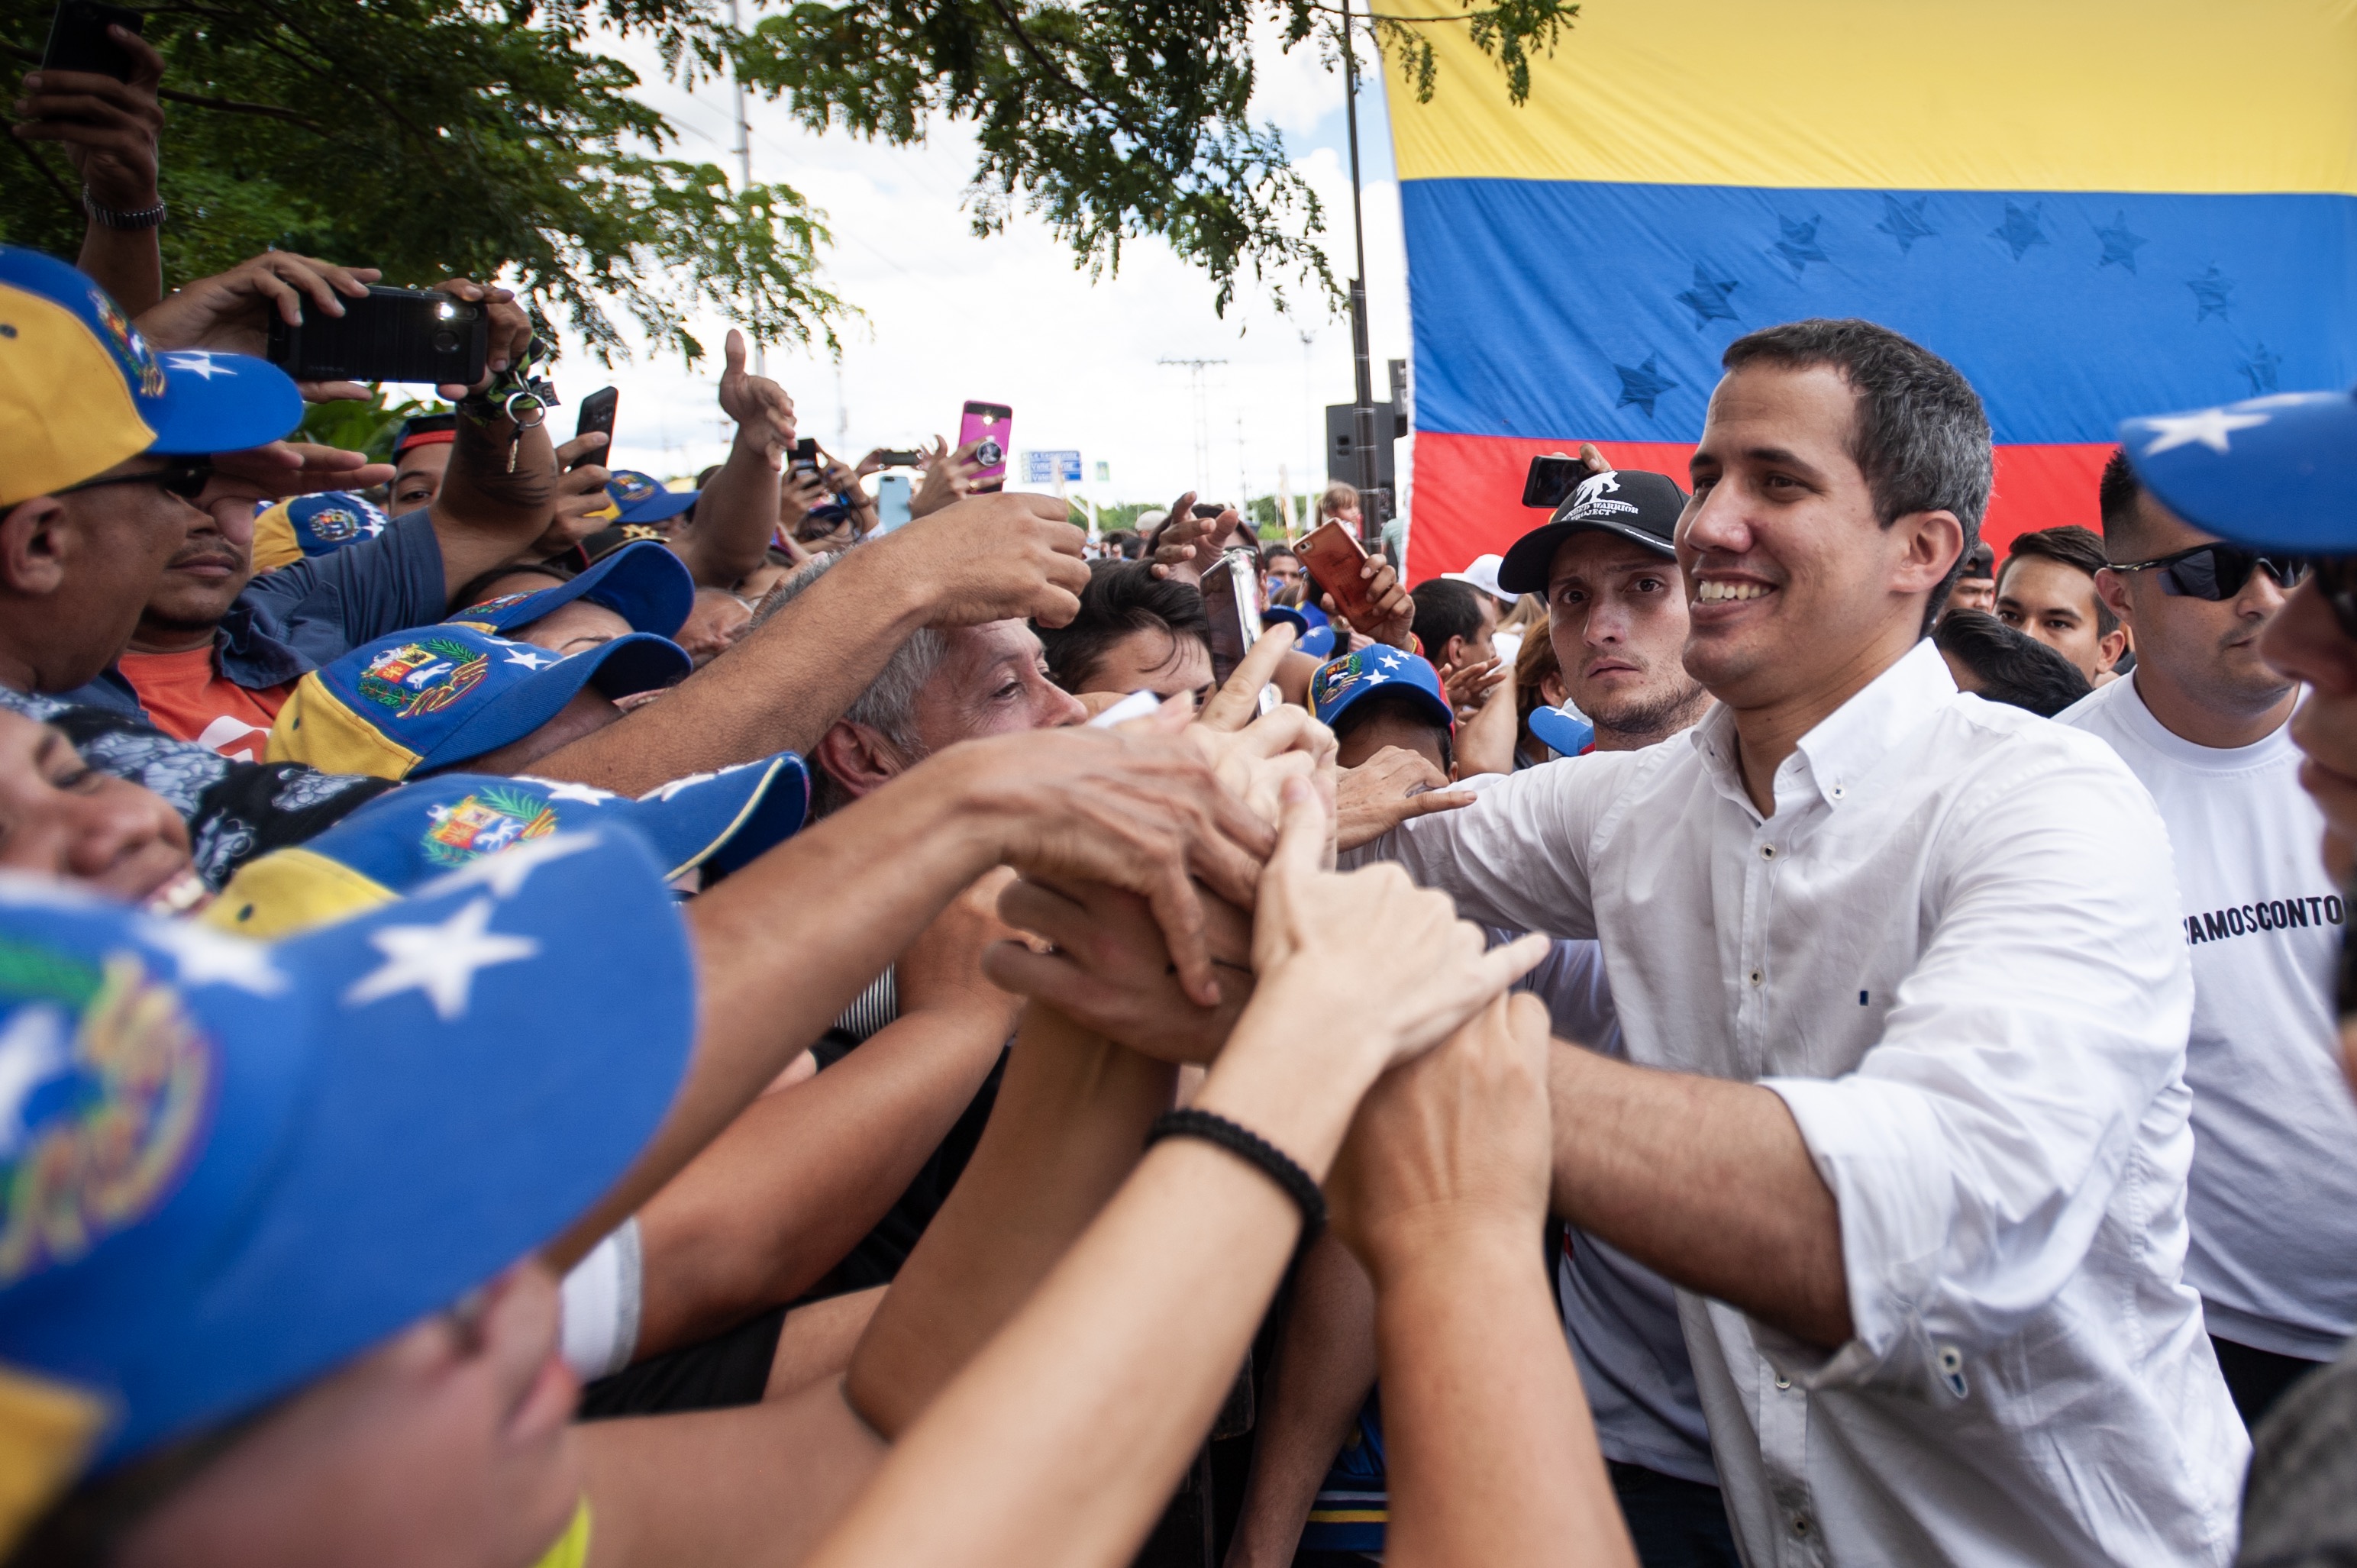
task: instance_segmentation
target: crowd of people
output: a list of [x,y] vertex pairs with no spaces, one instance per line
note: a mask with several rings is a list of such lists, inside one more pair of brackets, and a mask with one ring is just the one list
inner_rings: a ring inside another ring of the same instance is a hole
[[[281,251],[166,288],[153,71],[27,75],[16,134],[64,144],[92,215],[78,263],[0,245],[0,1553],[11,1564],[1313,1563],[2314,1565],[2357,1562],[2357,1037],[2344,940],[2357,819],[2357,398],[2331,391],[2125,421],[2084,521],[1984,545],[1993,455],[1980,398],[1937,354],[1867,321],[1801,320],[1736,339],[1686,475],[1621,469],[1583,446],[1584,483],[1501,553],[1411,586],[1381,546],[1347,580],[1195,494],[1100,535],[1047,498],[996,490],[975,446],[929,447],[904,521],[884,521],[866,481],[888,456],[798,464],[794,403],[729,337],[716,393],[734,443],[691,487],[617,466],[604,433],[552,438],[530,302],[466,277],[437,285],[489,317],[486,372],[400,430],[388,462],[296,438],[306,404],[364,389],[296,381],[259,356],[272,322],[339,316],[377,274]],[[1361,526],[1357,495],[1336,486],[1309,521]]]

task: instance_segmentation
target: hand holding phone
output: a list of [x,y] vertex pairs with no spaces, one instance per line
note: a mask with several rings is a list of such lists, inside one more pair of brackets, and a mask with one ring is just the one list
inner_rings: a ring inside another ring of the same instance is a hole
[[619,395],[618,388],[608,386],[588,395],[579,405],[576,439],[592,433],[603,434],[608,438],[605,445],[575,459],[568,467],[568,471],[593,464],[608,465],[613,449],[612,442]]
[[137,67],[133,56],[109,34],[110,26],[120,27],[132,33],[144,33],[144,16],[140,12],[94,0],[59,0],[40,61],[39,70],[106,75],[127,83]]
[[414,290],[371,285],[365,295],[347,300],[341,317],[311,310],[300,323],[289,323],[275,312],[271,314],[265,356],[297,381],[382,381],[472,386],[483,380],[489,351],[489,310],[482,305],[437,290]]
[[1011,438],[1011,407],[976,401],[964,403],[957,445],[962,449],[973,446],[977,467],[970,489],[975,493],[996,491],[1003,488],[1006,469],[1007,447]]
[[1366,581],[1360,575],[1369,557],[1351,532],[1339,521],[1329,520],[1299,540],[1295,553],[1320,589],[1331,597],[1338,611],[1362,628],[1375,619],[1375,607]]

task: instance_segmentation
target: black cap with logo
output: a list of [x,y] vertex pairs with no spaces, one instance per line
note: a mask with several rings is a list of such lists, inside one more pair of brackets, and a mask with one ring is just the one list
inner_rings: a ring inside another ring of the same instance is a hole
[[1585,478],[1543,525],[1522,536],[1505,554],[1497,575],[1501,586],[1512,593],[1544,593],[1554,555],[1564,539],[1579,532],[1598,531],[1616,534],[1673,557],[1675,527],[1688,497],[1669,476],[1644,470],[1609,470]]

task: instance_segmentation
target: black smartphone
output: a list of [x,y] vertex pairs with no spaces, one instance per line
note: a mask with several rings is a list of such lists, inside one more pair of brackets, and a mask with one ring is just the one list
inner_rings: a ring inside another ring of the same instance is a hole
[[139,12],[94,0],[59,0],[40,61],[40,69],[108,75],[127,82],[135,68],[130,53],[113,39],[108,31],[109,25],[119,26],[133,33],[144,32],[144,16]]
[[887,450],[877,452],[878,462],[885,467],[914,467],[919,466],[921,454],[914,450]]
[[615,427],[619,392],[617,388],[609,386],[588,395],[579,405],[576,438],[593,432],[604,434],[608,439],[605,446],[580,456],[568,465],[568,470],[594,464],[608,464],[613,449],[612,437]]
[[802,437],[796,443],[791,460],[791,471],[801,473],[816,473],[818,469],[818,445],[814,437]]
[[1559,505],[1589,473],[1586,464],[1577,456],[1554,454],[1533,456],[1530,463],[1521,504],[1526,507],[1552,510]]
[[1191,507],[1191,514],[1195,519],[1203,520],[1214,519],[1228,508],[1219,503],[1197,502]]
[[311,307],[300,324],[290,325],[273,312],[265,356],[298,381],[341,381],[473,385],[483,378],[488,354],[488,312],[481,306],[437,291],[371,286],[365,297],[341,299],[347,314],[333,318]]

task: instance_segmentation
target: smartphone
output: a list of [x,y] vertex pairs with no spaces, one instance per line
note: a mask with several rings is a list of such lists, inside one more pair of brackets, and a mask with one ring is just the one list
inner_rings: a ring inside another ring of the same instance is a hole
[[1210,644],[1215,684],[1224,684],[1261,634],[1262,624],[1257,607],[1256,566],[1251,552],[1229,549],[1203,573],[1200,585],[1210,623]]
[[998,491],[1004,485],[1011,431],[1011,407],[970,400],[964,403],[957,443],[959,448],[981,442],[974,456],[982,465],[971,487],[975,492]]
[[132,56],[108,34],[109,25],[120,26],[134,34],[144,31],[144,16],[136,11],[94,0],[59,0],[40,61],[40,69],[102,74],[127,82],[135,69]]
[[1557,454],[1533,456],[1529,465],[1522,503],[1525,507],[1553,510],[1590,474],[1587,465],[1578,457]]
[[364,297],[341,299],[347,314],[338,318],[309,309],[301,324],[290,325],[275,313],[271,314],[266,357],[298,381],[341,381],[468,385],[481,381],[487,361],[489,317],[484,307],[437,291],[371,286]]
[[613,450],[612,435],[614,431],[619,393],[617,387],[608,386],[588,395],[579,405],[576,438],[594,432],[607,435],[607,445],[573,460],[567,470],[595,464],[609,464]]
[[1228,509],[1223,504],[1217,503],[1197,502],[1191,509],[1191,515],[1198,520],[1208,520],[1216,518]]
[[886,450],[877,452],[877,459],[882,466],[888,467],[914,467],[919,466],[921,454],[914,450]]
[[1296,546],[1296,554],[1318,587],[1332,597],[1338,610],[1363,631],[1373,618],[1373,605],[1367,582],[1359,575],[1368,555],[1350,529],[1338,520],[1329,520],[1303,537]]
[[877,478],[876,501],[879,532],[889,532],[910,521],[911,480],[905,475],[884,475]]
[[815,474],[818,470],[818,445],[814,437],[802,437],[797,442],[791,458],[790,472]]

